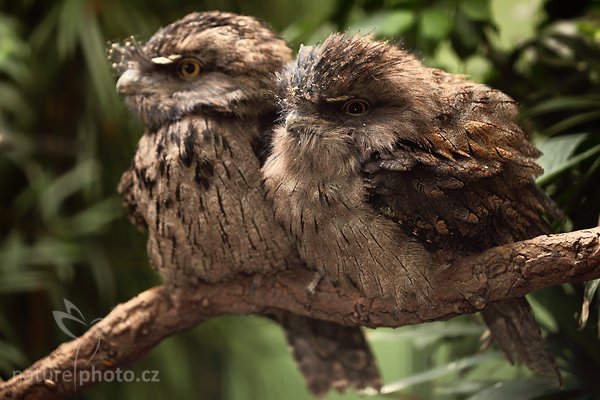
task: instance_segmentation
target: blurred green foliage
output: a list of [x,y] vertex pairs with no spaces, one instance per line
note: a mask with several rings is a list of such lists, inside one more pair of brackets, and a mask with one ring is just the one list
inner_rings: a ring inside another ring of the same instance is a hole
[[[144,238],[128,224],[115,193],[116,182],[131,158],[142,127],[128,115],[114,89],[114,80],[105,57],[106,42],[133,35],[145,40],[159,27],[194,10],[222,9],[254,15],[271,24],[295,47],[315,43],[334,31],[362,32],[397,41],[431,65],[460,73],[503,90],[522,103],[523,124],[544,153],[541,162],[547,171],[538,181],[569,215],[565,230],[596,226],[600,209],[600,4],[598,0],[306,0],[297,3],[280,0],[247,1],[227,0],[170,1],[62,0],[47,2],[0,0],[0,246],[0,376],[5,379],[69,339],[56,327],[51,310],[63,310],[63,297],[73,301],[90,321],[107,313],[114,305],[159,282],[147,265]],[[383,329],[368,332],[387,384],[381,398],[418,399],[590,399],[599,397],[600,348],[598,338],[598,309],[594,301],[597,286],[567,285],[542,290],[529,297],[567,380],[563,392],[521,367],[512,367],[494,350],[479,351],[484,327],[476,315],[395,330]],[[300,399],[309,398],[277,326],[257,317],[230,317],[213,320],[191,331],[166,340],[132,370],[159,370],[160,383],[108,383],[94,387],[78,397],[88,399],[115,398]],[[587,327],[578,330],[577,318],[585,292],[591,307]],[[356,399],[356,394],[332,394],[328,398]]]

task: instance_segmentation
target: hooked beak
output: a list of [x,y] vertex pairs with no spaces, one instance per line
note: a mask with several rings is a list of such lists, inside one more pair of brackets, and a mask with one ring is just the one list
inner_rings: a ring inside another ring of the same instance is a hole
[[135,69],[127,69],[119,78],[116,84],[116,88],[118,93],[127,95],[128,94],[132,94],[138,92],[142,85],[141,84],[142,78],[139,71]]
[[[137,67],[135,63],[132,63],[121,75],[118,80],[116,86],[118,93],[128,95],[139,93],[151,90],[154,84],[153,81],[144,76]],[[155,57],[149,60],[151,63],[158,66],[166,66],[175,63],[180,60],[183,56],[175,54],[167,57]]]

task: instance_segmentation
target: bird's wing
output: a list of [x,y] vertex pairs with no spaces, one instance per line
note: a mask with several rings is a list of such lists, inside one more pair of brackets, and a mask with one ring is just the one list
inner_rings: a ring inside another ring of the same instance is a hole
[[429,124],[429,129],[417,140],[398,139],[392,150],[374,153],[364,165],[364,176],[369,188],[369,200],[374,207],[399,223],[403,229],[436,247],[446,248],[453,245],[459,250],[468,252],[481,250],[497,245],[525,239],[547,232],[547,226],[539,214],[552,211],[552,202],[535,186],[534,177],[542,171],[535,160],[540,154],[515,121],[517,108],[513,100],[497,91],[475,83],[471,86],[464,84],[459,92],[452,92],[440,103],[442,108],[436,119]]
[[[483,250],[493,246],[525,239],[547,232],[549,228],[540,215],[545,212],[556,216],[556,206],[534,182],[534,176],[542,172],[535,160],[540,154],[529,142],[526,136],[516,122],[516,105],[511,99],[501,93],[480,85],[461,85],[461,90],[444,99],[441,113],[418,141],[397,140],[392,151],[375,154],[364,166],[364,176],[369,184],[370,202],[375,209],[397,222],[404,230],[430,244],[433,249],[440,249],[451,259],[457,256]],[[491,303],[482,313],[495,339],[511,361],[518,359],[537,372],[554,378],[560,384],[560,374],[552,356],[546,346],[529,305],[524,298]]]

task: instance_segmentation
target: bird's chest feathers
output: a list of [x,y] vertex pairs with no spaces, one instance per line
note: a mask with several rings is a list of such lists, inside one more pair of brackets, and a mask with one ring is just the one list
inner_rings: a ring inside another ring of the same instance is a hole
[[278,183],[275,196],[276,210],[279,219],[289,221],[288,229],[302,241],[310,238],[321,237],[325,240],[331,239],[331,234],[339,231],[342,226],[369,219],[369,211],[364,200],[367,193],[360,177],[349,177],[326,180],[316,177],[312,179],[307,176],[301,177],[290,175]]
[[139,190],[146,203],[145,212],[151,231],[156,230],[159,236],[171,236],[170,232],[182,230],[196,231],[197,241],[201,242],[206,234],[204,229],[200,229],[199,219],[206,215],[216,215],[234,211],[219,206],[220,200],[233,184],[226,177],[230,163],[227,159],[225,147],[218,137],[203,137],[203,133],[190,123],[164,129],[154,134],[146,134],[140,140],[135,160],[135,169]]
[[352,219],[364,214],[367,193],[363,180],[356,171],[356,160],[351,154],[336,146],[328,146],[322,141],[312,150],[313,142],[292,143],[289,137],[284,136],[275,139],[274,154],[267,162],[265,166],[266,185],[274,201],[278,219],[289,223],[288,229],[296,236],[313,234],[335,229],[335,225]]
[[241,127],[224,126],[194,120],[182,122],[157,134],[148,134],[141,139],[135,161],[136,181],[151,239],[150,246],[153,250],[153,263],[159,267],[171,261],[177,265],[187,265],[194,270],[194,275],[209,281],[217,281],[237,271],[253,271],[260,268],[274,268],[278,264],[283,265],[284,252],[278,249],[285,247],[287,237],[282,229],[276,230],[272,211],[266,204],[261,190],[259,164],[249,144],[237,138],[243,133]]

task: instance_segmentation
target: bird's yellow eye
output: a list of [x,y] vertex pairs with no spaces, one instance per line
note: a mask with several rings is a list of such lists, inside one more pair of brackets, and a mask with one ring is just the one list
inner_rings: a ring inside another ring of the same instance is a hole
[[342,107],[342,111],[350,115],[360,115],[365,113],[369,110],[370,106],[368,102],[364,100],[360,99],[353,99],[346,102]]
[[201,71],[201,65],[199,61],[193,58],[186,58],[181,61],[178,65],[178,70],[179,74],[182,78],[190,80],[198,77]]

